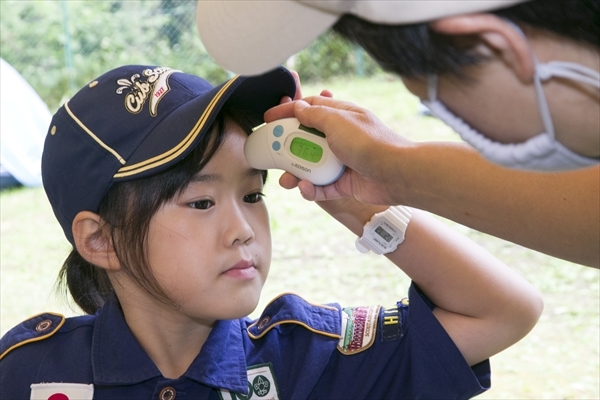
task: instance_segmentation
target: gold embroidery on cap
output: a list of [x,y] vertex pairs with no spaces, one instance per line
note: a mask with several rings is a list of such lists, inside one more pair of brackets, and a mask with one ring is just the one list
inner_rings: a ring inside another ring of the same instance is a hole
[[[145,69],[142,73],[143,77],[140,80],[140,74],[133,74],[130,79],[118,79],[117,84],[121,86],[116,90],[116,94],[122,94],[126,89],[125,102],[125,107],[130,113],[135,114],[140,113],[145,103],[149,98],[149,111],[151,116],[155,117],[157,113],[158,104],[163,97],[170,91],[170,87],[168,83],[168,78],[174,73],[181,71],[165,67],[158,67],[153,69]],[[143,80],[144,77],[148,79]]]
[[89,84],[89,88],[91,88],[95,87],[98,83],[98,81],[94,81]]

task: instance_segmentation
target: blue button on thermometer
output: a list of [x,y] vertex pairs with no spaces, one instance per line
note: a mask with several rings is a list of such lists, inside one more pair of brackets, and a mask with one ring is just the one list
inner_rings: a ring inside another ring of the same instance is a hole
[[270,122],[259,127],[245,140],[244,153],[249,165],[257,169],[282,169],[292,174],[298,178],[308,180],[315,185],[327,185],[336,181],[342,174],[345,167],[331,151],[326,141],[325,134],[313,128],[305,127],[295,118],[289,118]]

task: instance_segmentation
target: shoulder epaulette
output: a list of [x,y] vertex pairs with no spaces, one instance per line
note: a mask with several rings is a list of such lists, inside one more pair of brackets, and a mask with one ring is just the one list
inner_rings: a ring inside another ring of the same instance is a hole
[[29,343],[43,340],[55,334],[61,328],[65,321],[64,315],[53,313],[42,313],[34,316],[26,320],[9,331],[0,339],[0,360],[4,357],[11,351],[19,347]]
[[274,299],[268,304],[260,317],[248,327],[248,335],[253,339],[259,339],[274,327],[283,324],[297,324],[315,333],[339,339],[341,331],[340,309],[330,305],[316,305],[308,302],[299,296],[291,293],[287,293],[279,296]]

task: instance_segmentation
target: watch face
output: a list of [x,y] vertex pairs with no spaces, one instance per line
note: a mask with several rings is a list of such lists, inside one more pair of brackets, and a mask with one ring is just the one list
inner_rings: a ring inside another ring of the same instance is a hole
[[375,229],[375,233],[376,233],[383,239],[387,242],[389,243],[393,238],[393,236],[387,231],[383,228],[384,227],[380,225]]
[[396,246],[400,242],[400,238],[397,229],[385,220],[379,220],[375,224],[370,231],[370,242],[374,245],[380,249],[379,254],[384,254],[395,250]]

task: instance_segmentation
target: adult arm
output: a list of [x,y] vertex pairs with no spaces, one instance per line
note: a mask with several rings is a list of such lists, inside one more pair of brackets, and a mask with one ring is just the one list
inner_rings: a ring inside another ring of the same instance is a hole
[[[410,277],[436,306],[433,312],[469,364],[474,365],[509,347],[527,334],[534,326],[542,311],[542,303],[540,295],[528,282],[472,241],[420,210],[415,210],[407,229],[405,241],[387,257]],[[375,212],[383,211],[386,207],[369,205],[352,199],[341,199],[331,201],[319,202],[320,206],[357,235],[361,235],[363,226]]]
[[266,121],[294,115],[305,125],[314,127],[325,132],[332,151],[349,167],[341,178],[333,184],[323,187],[315,187],[307,181],[300,181],[285,173],[279,183],[286,188],[299,187],[305,199],[318,200],[352,197],[371,204],[402,204],[429,211],[475,229],[553,256],[591,267],[600,268],[600,167],[557,173],[543,173],[520,171],[503,168],[487,162],[472,149],[463,144],[434,142],[414,143],[392,132],[372,113],[353,104],[320,96],[316,96],[274,108],[265,114]]

